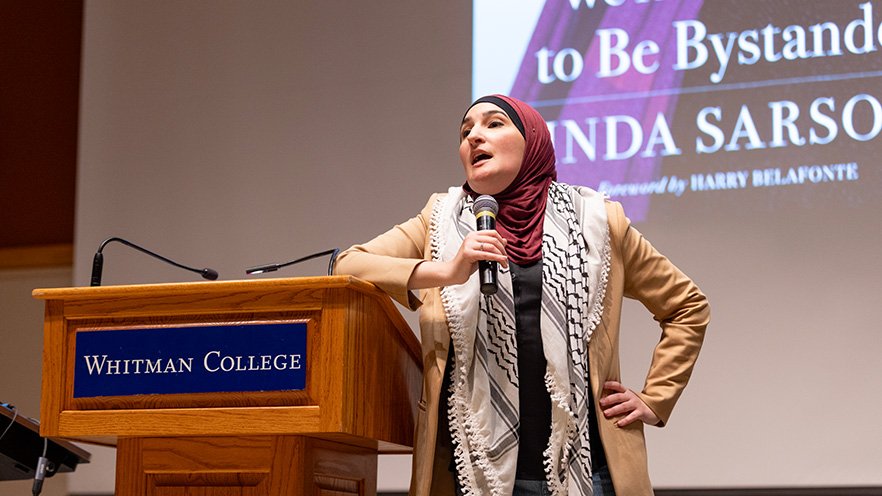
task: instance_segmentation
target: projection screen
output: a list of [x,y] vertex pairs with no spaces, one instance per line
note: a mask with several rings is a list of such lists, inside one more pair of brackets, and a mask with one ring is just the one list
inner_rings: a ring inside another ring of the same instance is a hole
[[[475,0],[473,24],[473,98],[492,93],[510,94],[536,107],[546,120],[556,146],[558,180],[602,190],[621,203],[636,227],[701,286],[711,301],[712,324],[692,382],[665,430],[647,429],[652,477],[656,487],[845,486],[882,484],[882,429],[875,418],[882,409],[880,310],[882,263],[878,260],[882,140],[882,2],[842,0],[569,0],[527,1]],[[658,329],[639,304],[629,308],[623,335],[625,377],[636,390],[641,386]]]

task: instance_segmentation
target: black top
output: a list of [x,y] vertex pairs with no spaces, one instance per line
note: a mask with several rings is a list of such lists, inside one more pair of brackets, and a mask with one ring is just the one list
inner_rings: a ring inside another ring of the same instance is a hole
[[542,264],[541,260],[529,265],[520,265],[510,262],[510,267],[515,310],[518,357],[519,401],[520,421],[518,457],[516,479],[546,480],[543,462],[543,452],[547,448],[551,430],[551,399],[545,383],[546,364],[540,331]]

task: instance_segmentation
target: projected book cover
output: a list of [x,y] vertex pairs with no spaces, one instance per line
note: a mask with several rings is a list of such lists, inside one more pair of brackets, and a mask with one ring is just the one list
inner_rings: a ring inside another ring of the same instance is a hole
[[559,180],[604,191],[622,203],[633,222],[664,218],[686,211],[693,215],[749,215],[766,212],[835,207],[866,208],[879,202],[882,111],[882,1],[820,0],[549,0],[545,1],[475,0],[474,11],[473,94],[507,93],[532,105],[544,116],[554,139]]

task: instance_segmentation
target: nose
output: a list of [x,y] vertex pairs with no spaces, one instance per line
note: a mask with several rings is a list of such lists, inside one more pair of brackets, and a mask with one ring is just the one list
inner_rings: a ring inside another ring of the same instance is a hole
[[470,130],[467,138],[469,142],[473,145],[483,143],[485,142],[485,138],[484,138],[482,129],[478,126],[476,126]]

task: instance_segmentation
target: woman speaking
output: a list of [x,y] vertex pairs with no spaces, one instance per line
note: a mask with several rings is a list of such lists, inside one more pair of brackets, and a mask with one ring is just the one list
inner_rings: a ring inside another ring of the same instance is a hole
[[[432,196],[421,214],[366,243],[346,250],[336,261],[336,273],[354,275],[371,282],[410,309],[419,308],[424,375],[414,452],[411,495],[651,495],[642,424],[664,426],[690,376],[709,320],[709,305],[698,287],[631,227],[619,204],[590,189],[556,182],[555,156],[547,126],[536,110],[514,98],[497,95],[480,98],[468,109],[461,123],[459,152],[467,180],[464,185]],[[660,323],[661,333],[644,386],[638,393],[621,385],[618,348],[623,297],[638,299]],[[498,205],[495,230],[477,230],[475,200],[481,195],[491,195]],[[479,260],[499,263],[495,294],[483,295],[477,271]],[[418,299],[410,290],[421,290]]]

